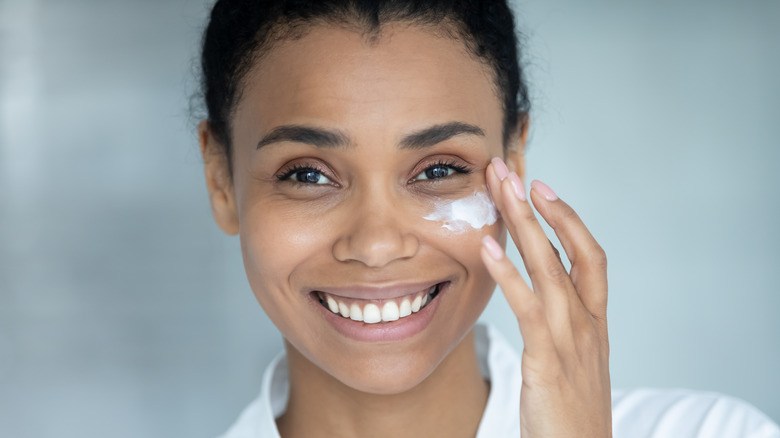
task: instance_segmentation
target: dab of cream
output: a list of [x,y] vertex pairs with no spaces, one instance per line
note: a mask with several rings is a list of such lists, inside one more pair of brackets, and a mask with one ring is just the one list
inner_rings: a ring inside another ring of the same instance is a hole
[[496,208],[489,196],[484,192],[477,192],[467,197],[437,205],[432,213],[423,218],[427,220],[443,222],[442,227],[453,232],[460,233],[473,229],[479,229],[485,226],[494,224],[498,217]]

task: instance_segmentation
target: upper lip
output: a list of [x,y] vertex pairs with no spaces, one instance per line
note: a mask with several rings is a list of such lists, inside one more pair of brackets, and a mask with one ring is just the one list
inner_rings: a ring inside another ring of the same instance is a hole
[[324,292],[329,294],[346,298],[376,300],[398,298],[425,291],[446,280],[434,281],[408,283],[389,285],[359,285],[333,286],[310,289],[310,292]]

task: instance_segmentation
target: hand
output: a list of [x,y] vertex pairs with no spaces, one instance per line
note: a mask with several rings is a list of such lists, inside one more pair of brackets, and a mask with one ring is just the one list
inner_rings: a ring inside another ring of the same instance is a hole
[[609,351],[606,316],[607,292],[606,256],[573,209],[559,199],[549,187],[537,181],[532,182],[530,196],[536,209],[556,233],[571,263],[571,272],[567,273],[556,250],[549,241],[535,216],[519,178],[514,172],[510,173],[502,160],[494,158],[486,173],[487,183],[494,201],[522,258],[532,284],[531,289],[491,235],[484,238],[481,256],[488,270],[500,287],[517,318],[524,344],[522,356],[522,387],[520,397],[520,425],[523,438],[548,437],[611,437],[611,395],[609,369]]

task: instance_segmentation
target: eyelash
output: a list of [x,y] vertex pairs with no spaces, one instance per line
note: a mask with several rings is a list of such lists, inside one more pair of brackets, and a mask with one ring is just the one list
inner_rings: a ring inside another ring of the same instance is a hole
[[[322,174],[324,174],[323,170],[313,166],[296,164],[281,172],[276,178],[281,182],[289,182],[302,185],[315,185],[313,184],[300,182],[291,180],[291,177],[297,173],[302,172],[316,172]],[[417,173],[418,174],[434,168],[441,167],[453,169],[456,173],[467,175],[473,172],[472,168],[450,161],[440,160],[427,166]],[[448,177],[434,179],[428,181],[437,181]],[[410,183],[415,181],[414,178],[409,181]]]
[[[417,173],[418,174],[434,168],[440,167],[449,168],[453,170],[459,174],[463,174],[467,175],[472,173],[472,169],[466,166],[450,161],[440,160],[436,162],[427,166]],[[443,178],[439,178],[428,181],[436,181],[448,178],[447,177]],[[414,181],[413,178],[410,182]]]
[[296,181],[291,181],[289,178],[299,172],[316,172],[322,174],[324,173],[322,169],[308,165],[302,165],[296,164],[281,172],[276,178],[280,181],[286,181],[295,182],[301,184],[306,184]]

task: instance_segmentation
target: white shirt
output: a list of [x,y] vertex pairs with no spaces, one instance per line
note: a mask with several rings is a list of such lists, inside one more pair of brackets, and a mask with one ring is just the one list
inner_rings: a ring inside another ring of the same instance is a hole
[[[714,393],[679,390],[636,389],[628,391],[615,390],[612,395],[613,437],[621,438],[780,438],[780,428],[765,415],[744,401]],[[521,373],[520,358],[494,327],[477,325],[475,329],[476,348],[482,374],[491,384],[489,398],[478,429],[477,438],[520,437],[519,410],[519,395],[521,387]],[[280,438],[275,419],[285,411],[289,393],[289,379],[286,356],[282,352],[269,365],[264,372],[260,394],[243,412],[236,422],[222,438]]]

